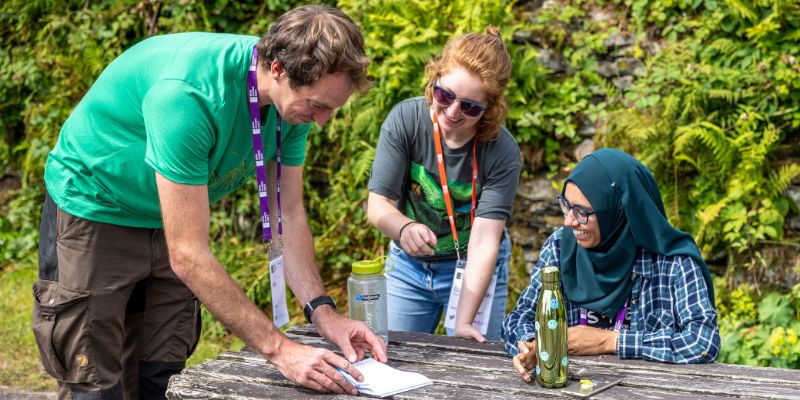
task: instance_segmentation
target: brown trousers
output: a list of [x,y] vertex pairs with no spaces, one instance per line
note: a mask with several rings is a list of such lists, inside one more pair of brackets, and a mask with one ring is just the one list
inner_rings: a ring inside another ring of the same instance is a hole
[[58,381],[60,399],[138,399],[163,398],[169,377],[180,372],[199,339],[200,322],[199,301],[171,269],[163,230],[126,227],[95,222],[73,216],[62,211],[47,194],[40,224],[39,279],[34,285],[33,330],[45,370]]

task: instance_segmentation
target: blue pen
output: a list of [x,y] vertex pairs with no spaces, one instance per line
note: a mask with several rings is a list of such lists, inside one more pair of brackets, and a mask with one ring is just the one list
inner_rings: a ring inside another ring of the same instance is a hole
[[353,385],[357,388],[359,387],[359,382],[348,373],[341,369],[342,368],[335,367],[336,370],[346,379]]

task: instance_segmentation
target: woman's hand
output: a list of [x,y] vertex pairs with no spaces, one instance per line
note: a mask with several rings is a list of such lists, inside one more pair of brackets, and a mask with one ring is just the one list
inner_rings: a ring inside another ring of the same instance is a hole
[[403,250],[411,256],[427,256],[434,255],[434,251],[432,247],[436,246],[437,242],[436,236],[431,229],[422,223],[414,222],[405,227],[400,234],[399,242]]
[[480,343],[487,342],[484,336],[470,324],[463,323],[456,325],[454,335],[458,337],[462,337],[475,340]]
[[512,363],[514,368],[518,373],[521,379],[527,383],[531,383],[532,379],[528,372],[534,368],[537,361],[536,352],[536,340],[528,342],[524,341],[518,342],[519,353],[513,357]]
[[581,325],[568,328],[568,354],[580,356],[587,355],[615,354],[616,344],[619,336],[619,332]]

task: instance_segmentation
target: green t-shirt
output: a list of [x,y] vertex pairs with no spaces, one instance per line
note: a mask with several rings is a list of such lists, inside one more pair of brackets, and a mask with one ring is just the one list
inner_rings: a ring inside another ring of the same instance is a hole
[[[45,171],[46,189],[60,208],[73,215],[94,221],[132,227],[159,228],[162,224],[154,170],[171,181],[185,184],[208,185],[209,201],[214,203],[245,183],[254,173],[253,149],[246,89],[247,74],[256,37],[213,33],[181,33],[150,38],[127,50],[106,68],[69,117],[62,128],[58,142],[49,155]],[[282,164],[290,166],[303,165],[309,125],[293,125],[283,122],[282,127]],[[262,108],[262,120],[265,160],[275,159],[275,107]]]

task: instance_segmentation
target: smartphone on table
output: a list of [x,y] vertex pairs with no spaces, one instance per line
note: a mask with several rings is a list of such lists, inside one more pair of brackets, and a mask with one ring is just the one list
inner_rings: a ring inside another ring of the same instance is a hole
[[620,379],[600,378],[593,379],[591,378],[583,378],[585,379],[574,380],[570,380],[568,384],[560,390],[563,392],[581,398],[588,398],[620,383]]

